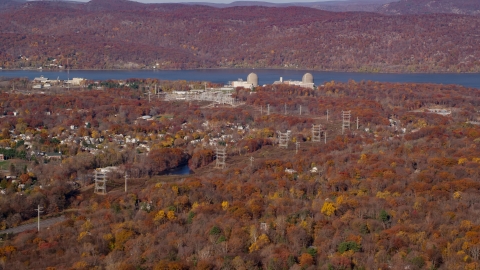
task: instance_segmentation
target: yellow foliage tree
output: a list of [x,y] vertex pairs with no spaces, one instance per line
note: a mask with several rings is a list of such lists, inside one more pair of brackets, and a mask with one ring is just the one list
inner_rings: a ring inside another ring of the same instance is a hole
[[252,243],[252,244],[249,248],[249,252],[251,253],[260,249],[267,245],[270,241],[267,235],[265,234],[263,234],[259,236],[256,242]]
[[89,265],[84,261],[79,261],[75,263],[74,263],[72,267],[74,269],[83,269],[87,267]]
[[222,208],[225,212],[227,210],[229,205],[228,201],[223,201],[222,204]]
[[464,164],[469,160],[466,158],[461,158],[458,160],[458,164],[460,165]]
[[154,220],[155,221],[160,221],[164,220],[166,216],[164,211],[162,210],[161,210],[155,215]]
[[361,154],[360,159],[359,158],[358,163],[362,163],[366,162],[367,158],[367,155],[365,154]]
[[326,201],[323,205],[321,210],[321,214],[322,213],[327,216],[330,216],[334,214],[336,210],[336,207],[334,203]]
[[178,186],[172,186],[172,188],[171,188],[175,195],[179,195],[178,194],[179,191]]
[[88,233],[89,232],[81,232],[77,238],[77,241],[81,241]]
[[134,233],[130,230],[127,230],[123,229],[115,233],[115,249],[119,250],[123,250],[124,246],[124,244],[133,234]]
[[168,219],[171,220],[175,220],[176,216],[175,218],[175,214],[174,211],[168,211],[167,216]]
[[192,210],[195,210],[199,205],[199,203],[198,202],[194,202],[192,205]]
[[377,198],[380,198],[385,199],[391,195],[389,191],[385,191],[385,192],[378,191],[376,195]]

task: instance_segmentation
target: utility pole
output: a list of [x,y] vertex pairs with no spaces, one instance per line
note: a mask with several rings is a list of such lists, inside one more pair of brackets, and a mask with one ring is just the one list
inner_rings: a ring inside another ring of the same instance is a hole
[[42,211],[43,209],[44,208],[39,206],[41,205],[38,205],[37,209],[36,209],[38,213],[37,229],[39,232],[40,230],[40,213],[44,211]]
[[67,56],[67,90],[71,89],[70,88],[69,71],[69,64],[68,60],[69,60]]
[[296,142],[296,154],[298,154],[299,146],[300,146],[300,142]]
[[129,177],[126,171],[125,172],[125,177],[124,175],[125,181],[125,193],[127,193],[127,182]]

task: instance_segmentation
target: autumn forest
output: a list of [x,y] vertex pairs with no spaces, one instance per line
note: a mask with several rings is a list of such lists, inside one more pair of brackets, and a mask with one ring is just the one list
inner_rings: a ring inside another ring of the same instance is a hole
[[241,68],[280,68],[343,71],[382,72],[480,72],[480,16],[450,14],[388,15],[364,12],[331,12],[305,7],[263,7],[259,6],[220,8],[196,5],[166,4],[144,4],[127,1],[94,0],[87,3],[55,1],[35,1],[0,10],[0,67],[7,69],[146,69]]
[[[480,269],[480,89],[428,83],[398,83],[363,81],[324,81],[308,89],[282,81],[269,85],[236,88],[203,81],[146,79],[106,80],[83,80],[75,85],[59,80],[47,81],[0,77],[0,270],[29,269],[185,270],[190,269],[254,270],[441,269]],[[0,4],[0,69],[105,69],[275,68],[365,72],[480,72],[480,15],[466,12],[477,3],[406,1],[384,6],[384,12],[332,12],[306,7],[235,6],[223,8],[189,4],[144,4],[121,0],[93,0],[87,3],[62,1],[10,1]],[[447,14],[446,10],[457,10],[459,14]]]
[[[479,193],[480,137],[477,108],[480,103],[478,90],[451,85],[378,83],[369,81],[341,83],[331,81],[314,90],[285,85],[258,87],[252,91],[238,88],[232,93],[241,106],[210,106],[208,102],[186,102],[182,100],[165,100],[159,95],[147,98],[154,85],[165,85],[159,90],[163,95],[167,88],[186,89],[200,87],[200,82],[177,82],[131,79],[122,86],[109,82],[103,90],[77,90],[53,94],[25,94],[5,92],[0,95],[0,104],[2,111],[0,151],[8,158],[2,172],[0,211],[2,229],[13,228],[36,218],[36,205],[42,205],[45,217],[63,215],[65,220],[49,228],[2,236],[0,255],[2,269],[321,269],[475,269],[479,267],[480,247]],[[119,169],[109,173],[106,195],[94,194],[91,176],[95,169],[113,166]],[[189,175],[165,175],[168,170],[187,163],[194,173]],[[216,147],[226,147],[226,168],[216,168]],[[277,131],[290,133],[286,148],[279,147]],[[351,125],[342,131],[342,111],[351,111]],[[321,141],[313,141],[312,124],[322,125]],[[39,153],[61,152],[62,160],[56,160]],[[124,190],[124,174],[130,176],[128,192]],[[15,182],[6,176],[16,176]]]

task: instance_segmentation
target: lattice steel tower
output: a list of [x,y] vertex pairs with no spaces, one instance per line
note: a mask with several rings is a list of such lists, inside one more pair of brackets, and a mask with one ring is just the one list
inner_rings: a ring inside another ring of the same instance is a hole
[[218,147],[217,145],[216,150],[216,163],[215,168],[224,169],[226,166],[226,147]]
[[95,172],[95,188],[94,192],[98,194],[106,194],[106,186],[107,178],[106,173],[98,169],[96,169]]
[[350,129],[350,123],[351,115],[351,111],[342,111],[342,134],[344,134],[346,128]]
[[291,132],[289,131],[288,131],[284,133],[278,131],[279,147],[288,148],[288,144]]

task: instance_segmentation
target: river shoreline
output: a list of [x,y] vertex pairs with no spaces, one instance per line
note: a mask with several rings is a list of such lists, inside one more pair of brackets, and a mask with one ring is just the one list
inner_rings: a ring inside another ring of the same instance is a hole
[[8,69],[0,69],[0,72],[5,71],[25,71],[48,72],[59,72],[92,71],[130,71],[134,72],[151,71],[155,72],[156,71],[197,71],[206,70],[210,71],[219,70],[253,70],[251,71],[260,70],[269,70],[292,71],[319,72],[344,73],[374,74],[476,74],[480,75],[480,72],[450,72],[446,71],[432,72],[406,72],[402,71],[394,72],[387,72],[383,71],[375,72],[360,71],[350,70],[340,70],[302,69],[295,69],[274,67],[262,68],[251,68],[247,67],[243,68],[219,67],[214,68],[204,68],[182,69],[150,69],[146,68],[134,69],[92,69],[88,68],[84,69],[37,69],[33,68],[29,69],[24,68]]
[[460,85],[480,89],[480,74],[474,73],[371,73],[349,72],[322,71],[291,69],[225,69],[201,69],[179,70],[67,70],[0,70],[0,77],[7,78],[26,78],[31,80],[42,75],[47,78],[64,80],[74,78],[83,78],[92,81],[121,80],[125,80],[134,78],[139,79],[153,79],[174,81],[178,80],[210,82],[227,84],[232,81],[240,79],[246,80],[248,74],[252,72],[257,73],[259,80],[259,85],[271,84],[277,81],[281,78],[285,81],[290,80],[297,81],[301,80],[302,76],[307,72],[313,75],[316,86],[332,81],[347,82],[351,80],[358,82],[363,81],[372,81],[396,83],[420,83],[447,84]]

